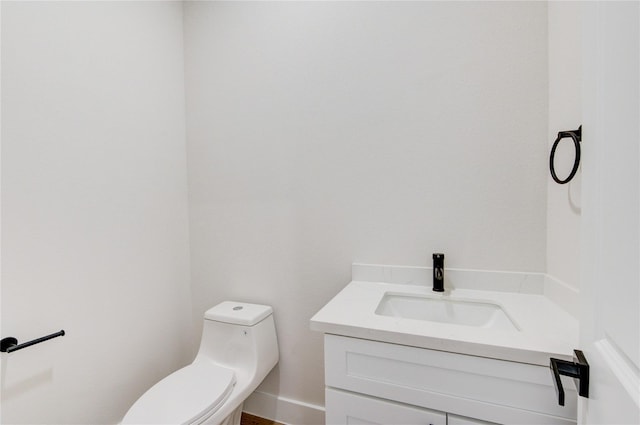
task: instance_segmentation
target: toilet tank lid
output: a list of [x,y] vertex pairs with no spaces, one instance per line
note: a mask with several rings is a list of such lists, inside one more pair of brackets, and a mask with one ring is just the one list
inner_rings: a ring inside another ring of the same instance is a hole
[[247,326],[253,326],[272,314],[273,310],[270,306],[231,301],[225,301],[206,311],[204,316],[206,320],[216,321]]

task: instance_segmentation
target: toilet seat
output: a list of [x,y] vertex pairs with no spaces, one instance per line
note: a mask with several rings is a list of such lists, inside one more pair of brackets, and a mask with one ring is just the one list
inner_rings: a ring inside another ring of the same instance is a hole
[[132,406],[123,419],[122,424],[192,424],[211,415],[222,406],[231,393],[236,382],[234,371],[207,361],[198,361],[173,373],[154,385]]

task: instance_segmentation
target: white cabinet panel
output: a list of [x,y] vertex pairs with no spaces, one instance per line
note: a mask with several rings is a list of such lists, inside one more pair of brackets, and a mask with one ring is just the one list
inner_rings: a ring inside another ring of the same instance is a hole
[[379,425],[400,424],[433,425],[447,425],[447,419],[445,413],[415,407],[403,404],[333,389],[326,388],[326,425]]

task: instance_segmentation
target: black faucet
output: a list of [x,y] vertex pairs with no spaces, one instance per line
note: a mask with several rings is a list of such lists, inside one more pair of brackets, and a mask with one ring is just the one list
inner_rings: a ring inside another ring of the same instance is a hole
[[433,291],[438,292],[444,292],[444,253],[435,253],[432,255],[433,259]]

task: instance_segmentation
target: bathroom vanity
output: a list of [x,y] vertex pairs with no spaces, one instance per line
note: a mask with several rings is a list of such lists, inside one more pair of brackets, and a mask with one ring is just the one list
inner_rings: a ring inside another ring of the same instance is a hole
[[534,274],[448,270],[444,294],[435,294],[428,283],[429,269],[354,265],[354,280],[316,314],[311,320],[312,329],[325,332],[326,424],[448,424],[452,425],[497,423],[514,424],[576,424],[577,396],[572,380],[563,378],[566,405],[559,406],[549,365],[550,357],[570,360],[577,341],[578,321],[557,304],[544,296],[544,275]]

